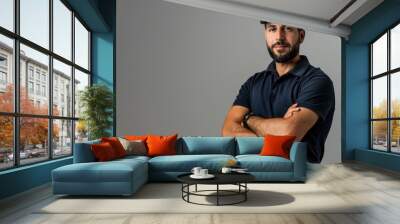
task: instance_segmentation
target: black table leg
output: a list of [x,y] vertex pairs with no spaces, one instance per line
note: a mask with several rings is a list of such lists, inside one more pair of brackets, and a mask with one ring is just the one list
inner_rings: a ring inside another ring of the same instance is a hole
[[217,206],[219,206],[219,184],[217,184]]
[[248,193],[247,185],[247,181],[245,184],[245,200],[243,201],[247,201],[247,191]]

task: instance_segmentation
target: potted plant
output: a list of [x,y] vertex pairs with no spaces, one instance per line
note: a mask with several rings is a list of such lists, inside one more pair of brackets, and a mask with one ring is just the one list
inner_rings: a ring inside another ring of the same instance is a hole
[[107,130],[111,127],[112,123],[113,105],[113,94],[108,87],[102,84],[96,84],[87,87],[79,94],[80,98],[79,105],[82,109],[82,116],[83,122],[80,122],[81,127],[84,124],[87,128],[88,136],[89,140],[110,136],[109,132]]

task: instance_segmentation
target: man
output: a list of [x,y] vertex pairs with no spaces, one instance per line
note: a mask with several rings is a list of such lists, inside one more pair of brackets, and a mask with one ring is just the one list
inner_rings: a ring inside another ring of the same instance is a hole
[[267,134],[276,135],[296,135],[296,140],[308,143],[308,161],[312,163],[320,163],[324,153],[324,144],[331,127],[335,106],[334,90],[332,81],[320,68],[316,68],[309,64],[307,57],[299,54],[299,48],[305,37],[305,30],[289,26],[261,21],[264,26],[264,33],[268,51],[273,61],[266,69],[253,75],[242,85],[236,98],[225,119],[222,131],[222,136],[263,136]]

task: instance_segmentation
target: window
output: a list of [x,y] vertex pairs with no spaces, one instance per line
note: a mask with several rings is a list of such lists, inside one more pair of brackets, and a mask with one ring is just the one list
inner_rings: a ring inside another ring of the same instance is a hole
[[75,41],[76,39],[75,46],[75,58],[76,64],[77,64],[86,69],[89,69],[89,33],[87,30],[80,21],[76,18],[75,19]]
[[53,33],[54,37],[54,52],[71,61],[71,55],[72,41],[71,43],[72,35],[72,25],[71,21],[72,17],[72,12],[59,0],[53,0],[53,6],[54,8],[53,13],[54,19],[53,17],[54,27]]
[[5,92],[6,91],[6,87],[8,82],[7,81],[7,56],[3,54],[0,51],[0,90],[1,92]]
[[11,31],[15,30],[14,29],[13,16],[14,18],[14,0],[1,0],[0,3],[0,26]]
[[36,80],[39,81],[40,81],[40,70],[37,69],[36,72]]
[[36,84],[36,95],[40,95],[40,84]]
[[42,85],[42,96],[46,97],[46,86]]
[[[58,0],[0,0],[0,63],[0,170],[9,169],[71,155],[73,151],[73,145],[76,139],[83,140],[87,139],[87,132],[86,125],[79,120],[79,113],[74,113],[79,96],[74,96],[82,87],[90,84],[90,32],[85,24],[78,17],[66,1]],[[19,82],[19,87],[15,88],[15,76]],[[13,70],[19,64],[18,73]],[[1,83],[6,83],[6,87],[2,87]],[[17,62],[13,58],[20,58]],[[14,25],[14,21],[20,22]],[[15,90],[20,91],[16,95]],[[13,96],[19,96],[18,100]],[[14,46],[15,42],[19,46]]]
[[34,78],[34,74],[33,67],[31,66],[29,66],[29,72],[28,70],[29,78],[29,79],[33,80]]
[[[53,73],[54,81],[53,86],[54,92],[53,99],[53,103],[57,104],[58,103],[58,95],[60,91],[60,99],[63,104],[64,102],[64,96],[67,95],[67,96],[72,94],[71,90],[69,89],[65,89],[66,82],[72,84],[72,70],[71,66],[69,66],[55,59],[53,60],[54,68]],[[62,114],[64,116],[72,117],[72,107],[71,109],[70,107],[65,110],[66,114]],[[61,112],[57,109],[53,110],[53,114],[58,114]],[[66,99],[72,101],[72,97],[71,99]],[[73,102],[67,102],[70,104]]]
[[49,48],[49,13],[45,13],[49,11],[49,0],[34,0],[36,1],[28,0],[20,0],[20,32],[22,36],[39,45],[47,49]]
[[5,85],[7,84],[7,75],[4,71],[0,71],[0,84]]
[[3,67],[7,67],[7,60],[6,56],[2,55],[0,55],[0,66]]
[[371,149],[394,153],[400,153],[400,92],[398,86],[400,86],[400,24],[387,31],[373,42],[370,44],[371,60],[371,69],[370,82],[371,88],[370,92],[371,98]]
[[33,94],[34,92],[34,83],[31,81],[29,81],[28,84],[28,92],[29,94]]

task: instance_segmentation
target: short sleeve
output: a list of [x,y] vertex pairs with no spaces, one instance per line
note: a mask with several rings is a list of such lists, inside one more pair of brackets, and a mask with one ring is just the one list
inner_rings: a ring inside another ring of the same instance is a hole
[[330,111],[334,108],[335,104],[335,100],[334,89],[333,84],[329,77],[325,75],[316,75],[309,79],[304,82],[301,87],[296,101],[299,107],[304,107],[309,109],[313,111],[318,114],[318,115],[322,120],[326,119]]
[[250,99],[251,94],[252,78],[254,77],[250,77],[241,87],[237,96],[233,103],[233,105],[238,105],[246,107],[250,109],[251,108]]

